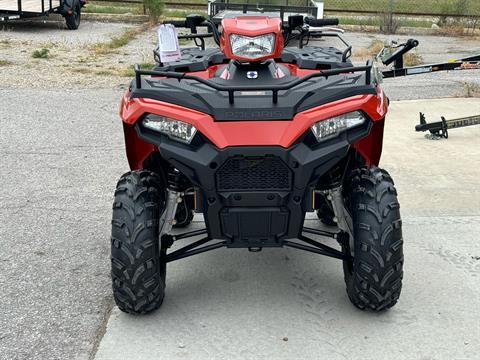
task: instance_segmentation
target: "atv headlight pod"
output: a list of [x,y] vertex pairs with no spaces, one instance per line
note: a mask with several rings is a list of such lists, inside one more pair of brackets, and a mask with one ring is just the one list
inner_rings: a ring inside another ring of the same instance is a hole
[[334,117],[320,121],[314,124],[311,129],[317,140],[319,142],[338,136],[342,132],[348,129],[356,127],[365,123],[367,119],[361,111],[357,111],[347,113]]
[[236,34],[230,34],[230,43],[232,51],[234,55],[250,59],[258,58],[270,55],[273,53],[275,44],[275,34],[271,33],[254,37],[250,37]]
[[157,131],[166,135],[171,139],[190,144],[196,133],[197,129],[192,125],[188,123],[181,121],[162,116],[152,114],[148,114],[143,121],[143,125],[147,128],[152,130]]

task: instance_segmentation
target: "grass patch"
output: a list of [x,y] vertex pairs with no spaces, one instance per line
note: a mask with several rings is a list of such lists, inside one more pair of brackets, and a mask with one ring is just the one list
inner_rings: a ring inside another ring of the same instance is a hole
[[372,41],[372,43],[366,48],[359,48],[353,51],[353,57],[365,59],[365,60],[373,57],[380,53],[380,52],[384,47],[384,42],[380,40],[376,39]]
[[83,67],[79,67],[81,68],[74,68],[69,70],[71,71],[78,74],[86,75],[107,76],[122,76],[120,71],[113,70],[109,69],[99,69]]
[[415,50],[413,50],[404,55],[404,66],[415,66],[420,65],[424,63],[422,56],[418,54]]
[[[359,48],[353,51],[353,57],[358,58],[365,60],[369,59],[376,56],[381,52],[385,45],[383,41],[376,39],[366,48]],[[423,58],[414,50],[404,55],[404,66],[414,66],[418,65],[423,64]]]
[[464,82],[463,96],[469,98],[480,98],[480,85],[476,83],[466,82]]
[[207,17],[207,12],[205,11],[193,10],[189,10],[169,9],[165,9],[163,13],[163,16],[169,18],[184,18],[188,15],[194,13],[202,16]]
[[131,14],[138,15],[143,14],[143,7],[140,3],[138,4],[126,4],[111,2],[113,3],[105,2],[97,2],[93,1],[88,3],[88,4],[81,12],[88,13],[94,13],[117,14]]
[[112,37],[110,41],[101,43],[94,44],[90,48],[93,53],[97,55],[102,55],[111,53],[120,48],[126,45],[131,41],[136,38],[139,34],[145,31],[147,27],[145,26],[141,26],[134,28],[125,30],[123,34],[116,36]]
[[43,59],[47,59],[51,57],[50,52],[50,50],[46,48],[44,48],[37,50],[33,51],[32,56],[34,58]]
[[[108,76],[113,76],[126,77],[131,78],[135,76],[134,67],[130,65],[129,67],[118,69],[110,69],[98,68],[86,67],[70,68],[69,70],[75,73],[85,75]],[[152,69],[155,64],[151,63],[139,63],[140,67],[143,69]]]
[[451,23],[441,27],[437,28],[436,31],[437,34],[443,36],[455,37],[462,36],[466,35],[466,31],[465,26],[460,22],[456,22],[458,23]]
[[[91,1],[82,11],[86,13],[119,14],[125,14],[142,15],[144,14],[143,5],[141,4],[124,4],[112,2],[113,3],[105,2],[99,2]],[[162,13],[164,17],[171,18],[183,18],[192,13],[198,14],[207,17],[207,12],[202,10],[194,9],[186,10],[170,8],[171,9],[164,9]],[[205,3],[205,10],[207,7],[206,2],[202,1],[198,3]],[[197,2],[193,0],[187,2]]]
[[0,67],[13,65],[13,62],[6,60],[0,60]]
[[[135,75],[134,67],[132,66],[130,66],[121,70],[120,70],[118,74],[123,77],[134,77]],[[149,70],[153,68],[156,65],[152,63],[139,63],[140,68],[143,69]]]

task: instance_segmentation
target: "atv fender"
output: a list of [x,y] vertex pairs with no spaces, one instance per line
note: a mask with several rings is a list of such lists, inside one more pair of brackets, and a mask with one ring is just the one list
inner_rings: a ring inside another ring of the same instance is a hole
[[139,170],[143,168],[143,164],[146,159],[150,156],[150,154],[156,151],[156,147],[152,144],[146,142],[139,137],[134,127],[123,123],[127,157],[129,165],[132,170]]

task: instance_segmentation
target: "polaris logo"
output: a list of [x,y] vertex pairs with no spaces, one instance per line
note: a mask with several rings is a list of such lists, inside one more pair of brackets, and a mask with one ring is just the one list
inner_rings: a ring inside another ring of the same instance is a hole
[[248,79],[257,79],[258,77],[258,72],[256,71],[248,71],[246,76],[247,76]]
[[288,115],[281,111],[269,110],[243,110],[239,111],[225,111],[225,119],[234,120],[244,120],[248,119],[263,120],[275,120],[284,119]]

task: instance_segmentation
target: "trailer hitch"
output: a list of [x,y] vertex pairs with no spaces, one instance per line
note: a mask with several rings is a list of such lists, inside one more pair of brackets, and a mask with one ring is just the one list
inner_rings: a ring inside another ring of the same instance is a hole
[[385,47],[380,54],[381,59],[384,65],[387,66],[394,62],[393,69],[400,69],[404,67],[404,55],[419,45],[419,41],[415,39],[409,39],[406,43],[397,45],[393,48],[397,50],[391,54],[386,53],[386,50],[391,49],[392,47],[389,48]]
[[414,127],[417,132],[423,131],[421,132],[429,131],[431,135],[430,139],[438,139],[443,138],[448,139],[449,136],[448,131],[450,129],[466,127],[476,125],[480,125],[480,115],[473,116],[448,120],[444,117],[441,117],[441,121],[431,123],[427,123],[425,115],[422,113],[420,113],[420,123]]

